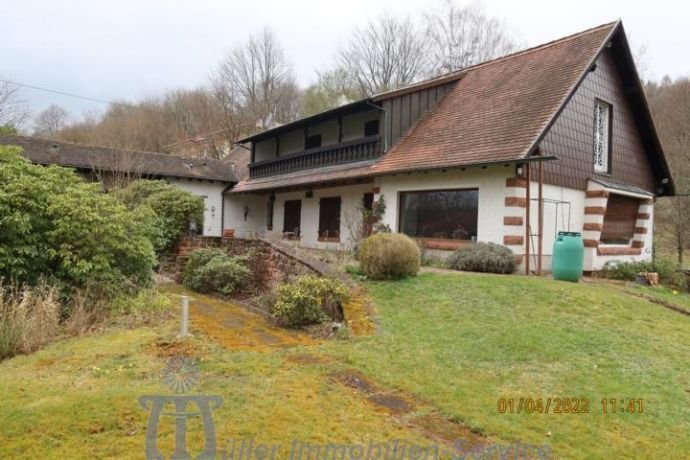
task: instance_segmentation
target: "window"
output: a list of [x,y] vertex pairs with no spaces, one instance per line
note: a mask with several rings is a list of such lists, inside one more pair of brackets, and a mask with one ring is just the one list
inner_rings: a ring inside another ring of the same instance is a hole
[[610,173],[611,134],[612,129],[611,105],[600,100],[596,100],[594,108],[594,168],[596,172],[605,173]]
[[401,192],[400,199],[399,228],[401,232],[413,237],[465,240],[476,239],[477,233],[478,209],[478,189],[466,189],[464,190],[447,190],[412,192]]
[[320,147],[322,144],[322,138],[321,134],[315,134],[317,135],[312,135],[307,137],[305,143],[305,150],[307,150]]
[[366,122],[364,128],[364,136],[367,137],[377,135],[379,134],[379,120],[373,120]]
[[291,236],[298,237],[300,233],[301,221],[301,200],[287,200],[284,204],[284,213],[283,232],[286,233],[291,234]]
[[639,200],[635,198],[620,195],[610,194],[608,199],[600,241],[604,244],[630,244],[633,237],[636,223],[639,204]]
[[339,241],[340,235],[340,221],[341,199],[340,197],[329,197],[327,198],[321,198],[319,204],[319,230],[318,237],[319,241]]

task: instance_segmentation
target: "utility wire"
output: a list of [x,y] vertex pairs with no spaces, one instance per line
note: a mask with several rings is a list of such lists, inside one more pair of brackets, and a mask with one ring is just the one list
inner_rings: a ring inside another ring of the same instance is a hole
[[95,102],[108,104],[118,106],[129,108],[136,108],[138,107],[130,104],[105,100],[91,97],[87,96],[83,96],[71,93],[47,88],[23,83],[10,80],[0,79],[0,82],[11,84],[18,86],[36,90],[41,91],[47,92],[64,96],[76,98],[90,101]]

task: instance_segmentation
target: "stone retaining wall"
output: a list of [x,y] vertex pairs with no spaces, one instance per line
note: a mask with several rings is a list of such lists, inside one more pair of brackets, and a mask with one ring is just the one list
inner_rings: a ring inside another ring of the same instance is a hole
[[195,249],[213,247],[223,248],[236,255],[242,255],[254,250],[256,254],[250,267],[257,278],[257,284],[265,289],[270,289],[294,276],[305,275],[316,275],[336,278],[349,284],[349,278],[344,274],[334,269],[328,265],[305,254],[300,249],[278,241],[270,241],[262,239],[243,239],[212,237],[186,237],[178,244],[177,271],[178,278],[184,267],[188,255]]

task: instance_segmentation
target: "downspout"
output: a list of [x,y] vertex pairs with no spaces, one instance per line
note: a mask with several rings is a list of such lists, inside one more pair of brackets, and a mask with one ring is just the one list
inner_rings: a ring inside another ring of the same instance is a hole
[[383,141],[383,153],[387,152],[388,148],[387,131],[386,133],[388,116],[387,110],[382,107],[372,103],[370,101],[366,101],[366,105],[367,105],[380,111],[383,112],[384,117],[383,128],[383,135],[382,133]]
[[234,188],[235,183],[231,183],[225,187],[221,193],[221,237],[223,237],[225,228],[224,216],[225,214],[225,193],[231,189],[233,186]]

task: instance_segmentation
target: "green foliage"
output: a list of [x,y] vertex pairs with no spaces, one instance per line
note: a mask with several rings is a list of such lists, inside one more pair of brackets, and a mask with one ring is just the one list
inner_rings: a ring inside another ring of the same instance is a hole
[[0,147],[0,276],[24,284],[35,285],[42,276],[51,279],[61,288],[64,295],[74,288],[99,283],[111,294],[127,288],[137,288],[150,282],[155,256],[149,237],[151,233],[150,221],[141,213],[131,213],[113,197],[102,193],[97,184],[87,184],[70,169],[54,166],[46,167],[32,164],[20,155],[20,148]]
[[416,243],[406,235],[397,233],[379,233],[362,240],[359,251],[359,260],[362,271],[369,277],[373,279],[397,279],[405,276],[416,275],[419,270],[421,262],[421,252]]
[[191,254],[184,272],[183,281],[185,286],[202,293],[217,293],[228,296],[238,292],[245,284],[251,276],[251,271],[246,264],[251,255],[239,256],[232,256],[220,249],[207,248],[196,250]]
[[0,125],[0,135],[16,135],[18,134],[18,130],[13,125],[9,124],[2,124],[4,125]]
[[506,274],[512,273],[515,269],[515,259],[514,254],[510,249],[505,246],[493,243],[478,242],[469,246],[459,249],[449,256],[447,263],[448,267],[456,270],[493,273]]
[[679,265],[670,258],[660,258],[655,261],[629,261],[610,263],[605,266],[603,272],[609,278],[619,280],[634,281],[638,273],[645,272],[655,272],[659,274],[660,283],[684,291],[688,289],[686,276],[680,269]]
[[123,189],[118,190],[113,193],[131,210],[138,210],[142,213],[151,213],[152,227],[152,232],[150,236],[154,244],[155,251],[159,254],[171,249],[179,237],[187,231],[190,221],[194,220],[198,224],[202,226],[204,206],[202,199],[192,194],[164,181],[138,180],[131,183]]
[[273,317],[283,326],[294,327],[320,323],[329,319],[325,311],[334,311],[348,298],[347,288],[340,282],[333,279],[307,275],[298,277],[295,282],[282,284],[277,289],[277,298],[272,310]]
[[338,69],[318,74],[318,82],[305,89],[302,97],[301,112],[302,117],[312,115],[362,98],[362,95],[357,91],[345,72]]

